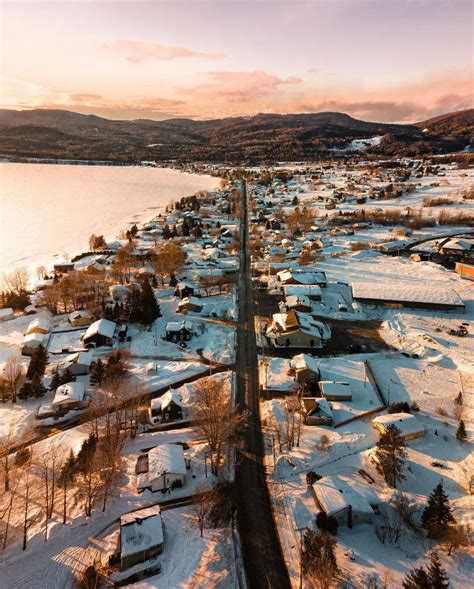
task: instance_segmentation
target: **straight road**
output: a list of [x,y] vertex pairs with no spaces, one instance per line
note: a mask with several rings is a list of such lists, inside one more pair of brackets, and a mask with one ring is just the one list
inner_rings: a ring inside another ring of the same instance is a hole
[[287,589],[291,587],[276,528],[267,485],[263,461],[264,450],[259,411],[258,361],[255,331],[250,259],[248,244],[248,213],[246,184],[243,180],[241,194],[240,258],[240,269],[238,287],[238,307],[239,313],[237,333],[236,368],[236,376],[237,388],[236,401],[238,408],[249,411],[249,419],[245,431],[244,446],[238,453],[236,464],[236,496],[238,523],[244,563],[249,589]]

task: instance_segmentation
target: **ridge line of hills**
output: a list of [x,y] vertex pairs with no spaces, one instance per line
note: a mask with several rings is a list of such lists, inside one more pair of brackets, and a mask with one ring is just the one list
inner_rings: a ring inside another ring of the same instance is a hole
[[180,118],[157,121],[145,119],[115,120],[58,109],[10,110],[0,108],[0,155],[11,158],[37,157],[41,158],[96,159],[127,163],[144,160],[214,161],[236,163],[257,163],[304,160],[333,155],[335,150],[343,148],[356,139],[365,140],[375,136],[382,136],[378,145],[367,145],[365,151],[368,155],[399,156],[417,156],[461,151],[471,144],[474,130],[474,109],[450,113],[412,124],[394,124],[362,121],[343,113],[331,112],[286,115],[266,114],[207,120],[197,120]]

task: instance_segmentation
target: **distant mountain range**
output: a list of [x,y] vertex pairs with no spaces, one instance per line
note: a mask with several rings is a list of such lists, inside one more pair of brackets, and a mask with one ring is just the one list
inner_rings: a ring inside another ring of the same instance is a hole
[[172,119],[162,121],[142,120],[120,121],[62,110],[0,110],[0,155],[11,157],[29,157],[109,160],[113,162],[133,162],[143,160],[215,161],[244,164],[305,160],[332,154],[333,150],[344,147],[352,140],[383,136],[378,145],[367,147],[366,153],[376,155],[420,155],[432,153],[444,153],[462,150],[473,141],[474,109],[447,114],[414,124],[399,125],[360,121],[342,113],[291,114],[287,115],[267,114],[210,120]]

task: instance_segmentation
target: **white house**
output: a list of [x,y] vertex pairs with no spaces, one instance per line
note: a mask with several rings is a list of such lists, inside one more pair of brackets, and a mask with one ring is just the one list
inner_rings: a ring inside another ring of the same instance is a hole
[[75,376],[89,374],[90,366],[93,360],[93,353],[81,351],[68,356],[64,365],[64,368],[69,370],[71,374]]
[[72,382],[59,386],[56,390],[55,395],[51,405],[56,412],[65,413],[71,409],[80,407],[84,400],[85,392],[85,385],[81,382]]
[[278,347],[317,348],[322,348],[325,343],[331,339],[331,330],[326,324],[314,319],[311,315],[292,310],[285,313],[279,313],[273,314],[272,322],[267,328],[265,335],[273,346]]
[[22,350],[22,354],[26,356],[30,356],[33,352],[39,345],[44,344],[45,338],[45,334],[35,332],[24,336]]
[[182,446],[177,444],[162,444],[149,451],[148,456],[148,473],[144,480],[139,484],[139,489],[150,488],[152,492],[159,491],[164,491],[171,488],[183,486],[185,481],[186,471],[186,467],[184,457],[184,451]]
[[26,335],[29,335],[35,333],[41,334],[45,334],[49,333],[50,329],[49,320],[44,317],[40,316],[31,321],[26,330]]

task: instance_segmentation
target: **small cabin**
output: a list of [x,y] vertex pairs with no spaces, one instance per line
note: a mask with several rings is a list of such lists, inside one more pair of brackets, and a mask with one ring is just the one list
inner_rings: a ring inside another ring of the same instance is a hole
[[165,340],[173,342],[187,341],[191,340],[193,334],[192,329],[192,323],[188,321],[183,321],[179,322],[168,322],[165,327]]
[[106,319],[101,319],[96,321],[90,325],[83,337],[83,343],[87,348],[92,347],[109,346],[113,346],[113,339],[116,328],[116,323]]

